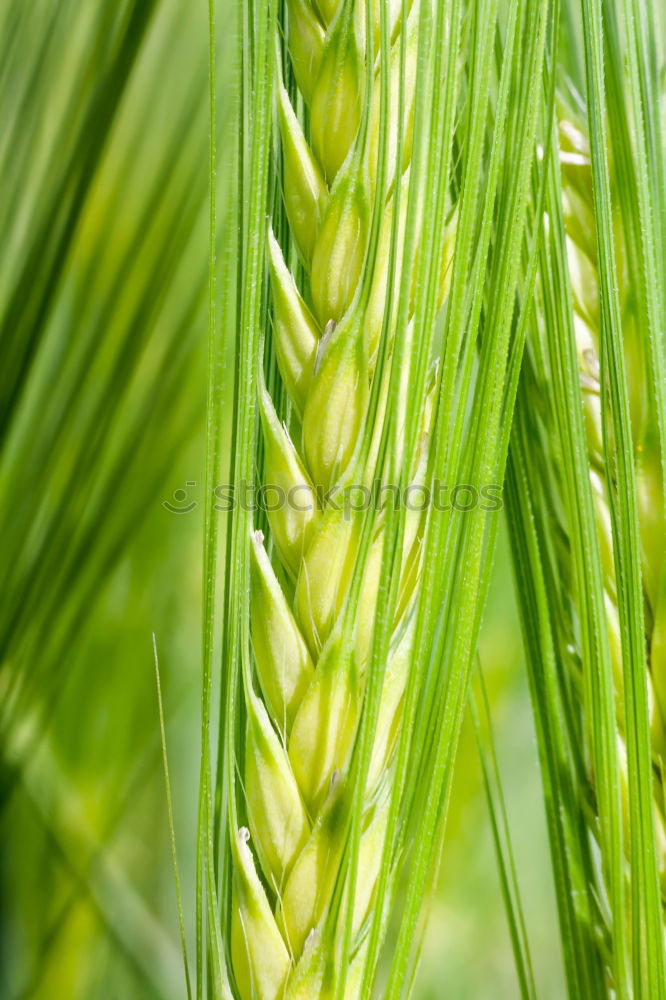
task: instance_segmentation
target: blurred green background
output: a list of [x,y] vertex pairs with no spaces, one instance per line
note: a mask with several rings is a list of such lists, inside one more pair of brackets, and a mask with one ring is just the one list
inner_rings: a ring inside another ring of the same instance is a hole
[[[156,636],[161,668],[187,932],[194,935],[194,856],[199,745],[199,642],[206,361],[207,201],[207,13],[205,0],[0,0],[0,540],[0,996],[5,1000],[135,1000],[184,997],[160,747],[151,634]],[[442,875],[426,936],[416,996],[421,1000],[514,998],[518,992],[473,731],[468,719],[461,743]],[[540,998],[564,996],[540,784],[506,540],[502,534],[481,647]],[[231,7],[219,3],[218,145],[225,164]],[[227,172],[218,171],[220,203],[224,208]]]

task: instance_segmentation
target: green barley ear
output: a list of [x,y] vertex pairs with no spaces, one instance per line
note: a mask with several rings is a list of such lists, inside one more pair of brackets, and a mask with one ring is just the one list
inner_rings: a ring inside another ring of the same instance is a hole
[[341,175],[331,193],[325,216],[318,235],[312,261],[311,284],[315,313],[322,327],[331,322],[338,323],[351,303],[362,272],[369,232],[369,220],[370,210],[367,184],[361,168],[352,163]]
[[[335,1000],[335,943],[332,939],[323,937],[321,933],[314,931],[307,939],[303,954],[291,978],[285,1000],[310,1000],[314,995],[321,1000]],[[363,965],[367,952],[367,940],[357,950],[346,971],[343,1000],[356,1000],[360,993]]]
[[324,48],[325,33],[309,0],[288,0],[288,11],[291,29],[289,35],[289,47],[293,69],[298,85],[306,100],[311,102],[316,82],[319,76],[319,70]]
[[[451,774],[445,762],[456,744],[496,530],[489,520],[374,506],[376,489],[388,482],[402,497],[407,487],[468,471],[474,484],[501,480],[501,433],[522,348],[513,312],[524,297],[519,272],[536,144],[536,112],[550,3],[528,18],[528,0],[518,0],[500,31],[498,0],[489,0],[475,43],[467,48],[463,3],[425,0],[287,0],[285,6],[251,0],[252,16],[243,19],[243,138],[239,154],[250,181],[242,207],[234,480],[260,481],[267,502],[268,552],[246,509],[232,511],[225,612],[224,708],[218,800],[228,809],[227,837],[247,820],[256,870],[236,843],[221,855],[223,941],[233,915],[232,966],[244,1000],[248,983],[264,981],[266,956],[275,948],[275,984],[285,999],[353,1000],[372,995],[401,871],[405,873],[405,911],[385,996],[395,1000],[410,980],[413,948],[418,949],[420,917],[443,837],[442,812],[431,804],[446,801]],[[274,161],[284,177],[266,178],[275,125],[283,148]],[[270,504],[271,491],[288,498],[297,487],[308,509]],[[454,579],[461,613],[440,621]],[[504,177],[509,135],[517,167]],[[256,937],[243,951],[240,917]],[[495,209],[505,190],[515,211]],[[290,51],[292,72],[284,68],[284,40]],[[276,33],[279,67],[270,64]],[[270,295],[261,280],[266,260]],[[440,720],[425,737],[426,719]],[[475,114],[459,116],[466,101]],[[514,110],[508,97],[521,90]]]
[[[396,207],[396,198],[392,195],[383,214],[379,236],[373,283],[367,308],[364,316],[365,336],[364,350],[369,366],[373,369],[384,320],[386,295],[391,265],[391,236],[394,223],[394,215]],[[401,251],[407,219],[409,180],[409,171],[407,171],[401,182],[399,217],[397,221],[398,233],[398,256],[396,262],[396,270],[399,274],[402,269],[402,255]]]
[[367,784],[368,792],[376,788],[395,749],[399,733],[401,714],[400,709],[405,693],[410,665],[414,651],[415,623],[413,618],[400,628],[389,657],[379,706],[375,741],[368,771]]
[[291,398],[301,415],[303,411],[313,375],[320,336],[320,332],[315,320],[302,298],[286,265],[280,248],[271,229],[269,229],[268,244],[268,258],[272,297],[276,352],[280,373]]
[[304,413],[303,430],[304,448],[315,483],[327,487],[334,485],[347,470],[357,445],[367,409],[370,390],[368,365],[364,350],[364,332],[358,316],[352,315],[335,328],[332,323],[319,345],[314,375]]
[[[405,92],[403,98],[406,110],[405,119],[401,123],[399,114],[400,98],[400,61],[402,57],[402,46],[399,36],[394,42],[391,53],[391,86],[389,110],[389,118],[390,124],[387,175],[387,181],[389,189],[409,166],[412,151],[416,73],[416,63],[418,51],[418,27],[419,21],[416,7],[409,16],[407,26],[405,60]],[[376,80],[374,89],[370,125],[369,159],[370,163],[370,178],[376,176],[377,160],[381,136],[381,89]],[[401,150],[400,165],[396,163],[399,141]],[[394,1],[394,14],[398,4]]]
[[316,815],[321,808],[326,797],[334,774],[342,772],[345,768],[361,706],[360,682],[353,665],[351,653],[342,648],[340,637],[333,635],[327,643],[318,660],[315,677],[306,694],[294,722],[289,741],[289,756],[304,798],[312,814]]
[[344,511],[329,508],[324,512],[321,522],[308,550],[304,555],[299,572],[295,596],[295,605],[299,622],[311,650],[319,654],[339,615],[350,584],[358,545],[358,529],[354,520],[344,516]]
[[285,750],[274,730],[267,712],[260,699],[252,696],[248,700],[248,713],[245,784],[250,831],[264,870],[270,874],[272,884],[279,890],[308,839],[310,826],[303,802]]
[[351,149],[360,123],[363,106],[364,66],[353,12],[354,3],[344,2],[328,36],[319,66],[311,103],[311,125],[314,151],[329,183],[332,183]]
[[[553,853],[564,885],[558,899],[569,989],[574,994],[585,980],[584,995],[662,996],[666,987],[666,903],[665,690],[664,681],[666,510],[663,471],[666,464],[666,393],[662,287],[666,276],[656,213],[665,184],[664,163],[651,158],[663,140],[654,127],[660,91],[645,49],[632,51],[650,21],[652,4],[645,4],[638,22],[628,17],[625,52],[614,4],[583,0],[586,116],[589,137],[566,116],[559,126],[559,154],[549,183],[540,276],[540,312],[530,333],[528,366],[518,394],[516,425],[511,443],[509,516],[540,737]],[[652,98],[645,103],[643,85],[649,78]],[[545,674],[556,669],[558,682],[551,686]]]
[[328,27],[334,19],[338,11],[343,4],[345,0],[315,0],[315,6],[323,22]]
[[235,979],[243,1000],[277,1000],[282,997],[291,966],[289,954],[277,927],[265,892],[257,874],[252,854],[248,845],[249,831],[242,827],[233,843],[234,867],[234,898],[232,913],[231,947]]
[[295,579],[304,554],[308,549],[321,516],[317,504],[317,497],[307,472],[285,428],[279,421],[261,375],[259,381],[259,400],[265,451],[264,456],[266,482],[269,487],[266,498],[266,503],[271,531],[283,562]]
[[337,870],[344,844],[345,818],[348,811],[348,801],[345,796],[344,784],[339,774],[335,771],[331,777],[324,802],[308,840],[295,863],[285,886],[280,895],[277,917],[291,952],[297,961],[301,956],[308,937],[316,927],[329,902],[337,876]]
[[251,623],[252,644],[261,687],[273,715],[283,733],[290,730],[298,708],[314,674],[313,664],[306,644],[298,627],[265,551],[261,532],[255,532],[252,537],[251,554]]
[[328,189],[320,167],[308,146],[284,85],[280,81],[278,87],[278,114],[284,161],[284,199],[287,218],[298,247],[308,268],[311,262],[318,233],[322,223],[328,201]]

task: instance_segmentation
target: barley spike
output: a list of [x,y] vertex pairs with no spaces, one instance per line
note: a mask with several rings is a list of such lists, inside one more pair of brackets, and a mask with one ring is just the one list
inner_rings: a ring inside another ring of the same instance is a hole
[[[400,232],[404,229],[409,174],[416,52],[417,4],[402,24],[401,3],[390,3],[391,125],[388,139],[387,198],[366,304],[359,305],[359,289],[367,263],[379,144],[379,78],[375,62],[375,87],[363,125],[368,52],[363,2],[288,0],[289,46],[294,74],[309,113],[311,144],[307,141],[279,71],[276,86],[277,119],[284,161],[284,204],[292,237],[308,277],[309,302],[300,292],[273,231],[269,226],[267,247],[275,352],[281,377],[292,406],[292,422],[283,425],[259,372],[259,407],[264,449],[264,481],[294,501],[268,512],[270,549],[259,530],[251,538],[251,631],[256,680],[246,679],[247,720],[244,783],[249,831],[240,832],[233,854],[235,876],[232,962],[242,1000],[332,997],[332,952],[325,919],[336,888],[350,806],[346,772],[361,709],[384,539],[379,516],[361,584],[354,647],[341,641],[341,615],[351,583],[360,540],[359,519],[328,495],[358,474],[357,482],[372,482],[373,456],[360,471],[355,459],[364,433],[384,313],[395,186],[402,185]],[[423,516],[410,511],[405,534],[400,596],[368,777],[353,918],[352,962],[345,981],[345,998],[353,1000],[363,961],[362,925],[371,906],[384,837],[391,753],[394,748],[414,631],[408,620],[418,584]],[[405,31],[405,122],[397,114],[400,36]],[[442,252],[440,304],[446,295],[450,249]],[[431,400],[424,413],[421,440],[427,440],[433,409]],[[373,3],[373,45],[379,42],[379,3]],[[403,130],[401,163],[397,164],[397,129]]]

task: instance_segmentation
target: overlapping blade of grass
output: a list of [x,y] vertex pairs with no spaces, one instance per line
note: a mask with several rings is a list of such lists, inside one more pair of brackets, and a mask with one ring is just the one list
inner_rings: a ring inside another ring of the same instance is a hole
[[[64,869],[55,843],[75,854],[75,833],[56,830],[62,799],[75,796],[67,781],[40,767],[40,744],[50,746],[98,828],[119,797],[136,825],[155,784],[155,767],[146,770],[129,800],[121,797],[145,742],[156,741],[158,719],[153,692],[141,667],[150,661],[144,640],[179,581],[169,573],[171,535],[156,539],[139,572],[133,560],[146,551],[145,525],[170,516],[160,505],[172,496],[187,448],[196,479],[199,459],[191,440],[204,415],[202,331],[205,326],[206,212],[205,13],[176,1],[17,4],[10,0],[0,14],[2,134],[0,138],[0,293],[2,420],[0,463],[0,526],[3,536],[0,611],[0,796],[3,818],[2,967],[11,987],[35,977],[43,990],[71,959],[69,940],[91,958],[80,966],[78,988],[93,997],[102,987],[92,966],[119,941],[141,950],[141,933],[122,917],[123,886],[119,886],[116,913],[113,878],[102,888],[108,929],[77,938],[75,925],[81,914],[93,925],[98,876],[84,865]],[[50,902],[70,883],[81,890],[82,902],[63,925],[59,945],[36,969],[42,932],[48,934]],[[138,877],[135,901],[164,941],[165,968],[179,975],[177,948],[140,897],[148,882]],[[167,994],[170,986],[147,949],[141,962],[152,986],[136,995]],[[136,831],[124,831],[118,853],[127,865],[126,884],[136,877],[127,846]],[[146,869],[156,878],[163,845],[157,837]],[[21,874],[39,871],[40,894]],[[13,865],[15,897],[3,891]],[[98,844],[99,868],[106,867],[106,844]],[[123,982],[123,958],[113,964],[118,982]],[[226,126],[223,102],[217,127]]]
[[510,935],[521,997],[525,1000],[536,1000],[537,993],[515,857],[497,755],[488,695],[480,659],[477,666],[470,696],[471,713],[482,772],[505,909],[507,914]]
[[[23,769],[22,780],[24,799],[44,833],[50,861],[60,873],[66,873],[67,881],[82,894],[105,929],[105,933],[125,962],[132,966],[149,995],[166,998],[170,995],[172,982],[181,980],[182,958],[179,948],[160,918],[144,900],[124,870],[122,855],[116,845],[100,843],[86,816],[86,807],[64,770],[59,766],[49,743],[45,740]],[[19,968],[19,983],[26,983],[31,969]],[[48,966],[46,962],[32,971],[44,974]],[[57,802],[53,801],[53,787],[58,789]],[[56,924],[53,929],[56,934],[62,929]]]
[[[19,32],[13,37],[10,58],[15,57],[15,65],[10,68],[12,85],[3,90],[13,107],[4,109],[3,120],[14,124],[4,133],[3,214],[0,225],[7,241],[3,255],[2,312],[0,327],[5,361],[0,378],[0,427],[4,436],[8,429],[10,415],[22,392],[36,350],[39,334],[52,303],[80,214],[128,78],[156,4],[155,0],[88,8],[88,17],[78,18],[79,8],[74,4],[60,4],[57,14],[38,4],[23,18]],[[53,158],[53,119],[56,108],[60,120],[58,158]],[[80,102],[81,89],[94,71],[96,84],[85,92],[88,100]],[[26,226],[26,192],[33,196]],[[64,69],[63,60],[72,55],[72,64]],[[32,50],[33,58],[24,58]]]
[[506,499],[527,661],[538,742],[564,961],[569,993],[573,998],[604,994],[605,982],[603,963],[604,942],[598,939],[600,895],[597,890],[596,873],[587,831],[587,807],[590,789],[584,771],[581,733],[576,724],[575,704],[579,695],[570,682],[558,651],[563,638],[552,615],[562,597],[554,567],[552,547],[543,548],[543,524],[552,514],[553,495],[543,496],[543,482],[548,470],[534,460],[544,444],[534,432],[533,408],[537,397],[526,392],[525,383],[529,381],[529,365],[525,366],[517,402],[507,473]]
[[[15,698],[46,697],[58,662],[76,634],[99,587],[166,478],[174,454],[188,438],[202,401],[184,391],[187,373],[200,363],[194,335],[202,313],[205,270],[195,253],[204,213],[205,186],[198,162],[205,138],[205,119],[200,107],[204,76],[198,69],[173,101],[166,86],[162,100],[137,103],[142,88],[152,94],[184,15],[168,5],[134,78],[128,53],[140,50],[144,36],[128,13],[97,4],[72,32],[76,5],[62,4],[54,20],[43,23],[44,47],[57,46],[47,63],[50,75],[42,81],[37,27],[29,14],[10,46],[24,67],[15,84],[17,124],[2,157],[5,220],[2,271],[4,318],[9,333],[3,341],[3,375],[11,389],[4,421],[4,445],[0,459],[0,520],[5,540],[0,611],[3,688],[3,729],[21,710]],[[96,105],[97,91],[83,86],[90,60],[109,52],[114,74],[108,82],[100,70],[98,88],[114,95],[109,107]],[[85,175],[67,200],[54,190],[62,168],[63,185],[73,184],[80,169]],[[131,101],[116,123],[114,116],[126,87]],[[69,147],[77,168],[68,171],[61,152]],[[11,319],[14,300],[21,303],[20,324]],[[161,452],[153,448],[157,436],[172,443]],[[114,54],[115,34],[125,55]],[[27,161],[14,177],[21,156]],[[151,5],[140,5],[145,18]]]
[[[224,623],[228,623],[234,595],[225,576],[220,587],[218,564],[220,553],[218,509],[214,501],[214,489],[222,468],[223,437],[229,458],[224,467],[227,481],[233,481],[229,470],[235,466],[237,450],[236,430],[222,417],[225,402],[231,409],[237,405],[239,368],[233,381],[223,375],[225,347],[235,360],[233,332],[239,319],[238,289],[241,264],[236,255],[236,239],[241,242],[244,221],[243,186],[236,169],[236,158],[243,156],[242,124],[245,111],[244,88],[237,83],[240,71],[236,41],[241,29],[242,14],[238,11],[230,19],[228,37],[233,43],[229,86],[230,99],[229,128],[226,138],[222,168],[227,197],[222,228],[223,246],[220,304],[221,319],[218,323],[216,288],[217,278],[216,256],[217,212],[216,181],[218,168],[217,53],[216,3],[212,0],[208,5],[208,106],[209,128],[208,170],[208,225],[209,249],[208,300],[208,366],[205,475],[206,491],[204,514],[201,643],[202,684],[201,695],[201,745],[196,860],[196,926],[195,987],[197,999],[211,993],[226,999],[229,995],[226,944],[222,939],[218,901],[219,885],[226,895],[229,882],[228,863],[224,857],[220,867],[219,839],[227,844],[227,831],[221,828],[221,817],[229,796],[229,775],[225,768],[224,752],[229,731],[223,709],[218,720],[218,749],[215,779],[211,761],[213,732],[211,721],[214,686],[214,658],[220,640],[216,602],[222,598]],[[233,550],[233,519],[228,519],[224,549],[229,559]],[[221,705],[229,694],[224,670],[217,690]],[[227,386],[228,398],[223,397],[223,386]]]
[[[447,431],[451,415],[438,423],[437,464],[447,455],[454,468],[444,467],[444,480],[482,485],[502,481],[503,455],[501,424],[511,412],[512,397],[508,392],[508,411],[504,409],[505,391],[511,386],[521,354],[520,343],[511,351],[511,331],[521,331],[522,324],[513,325],[516,285],[521,275],[520,255],[525,235],[525,213],[539,106],[526,95],[539,93],[550,11],[543,7],[535,18],[525,9],[516,12],[518,33],[513,50],[510,45],[512,21],[509,21],[489,175],[493,179],[484,192],[483,225],[489,226],[494,206],[497,160],[504,138],[503,100],[508,95],[509,81],[516,87],[506,113],[506,145],[520,141],[519,170],[501,178],[497,193],[496,241],[487,285],[482,281],[476,258],[471,283],[459,291],[461,305],[467,306],[467,289],[471,286],[469,322],[478,323],[481,294],[487,294],[488,307],[482,322],[483,338],[478,379],[474,391],[466,448],[460,446],[466,397],[459,398],[453,436]],[[419,651],[417,679],[422,665],[427,669],[423,691],[418,694],[424,726],[411,764],[421,777],[411,802],[426,801],[410,882],[407,917],[402,924],[389,994],[397,996],[401,968],[405,973],[419,952],[410,938],[416,929],[419,895],[433,875],[442,846],[448,790],[469,671],[489,571],[496,528],[478,511],[451,518],[457,530],[445,538],[442,521],[432,518],[432,535],[427,544],[435,546],[425,558],[430,574],[422,592],[435,644],[430,654],[425,643]],[[449,317],[455,330],[456,314],[452,305]],[[456,260],[454,256],[453,289],[456,285]],[[426,726],[436,735],[428,740]]]

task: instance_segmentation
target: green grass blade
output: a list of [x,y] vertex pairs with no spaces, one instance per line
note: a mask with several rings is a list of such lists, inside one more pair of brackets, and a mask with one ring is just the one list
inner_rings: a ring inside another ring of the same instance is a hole
[[188,1000],[192,999],[192,992],[188,957],[180,875],[178,860],[169,769],[163,704],[156,636],[153,633],[153,648],[159,716],[160,736],[164,776],[172,861],[176,891],[176,897],[180,935],[183,958],[186,989]]
[[470,707],[482,772],[501,884],[521,996],[526,1000],[536,1000],[537,993],[516,865],[501,778],[496,752],[490,709],[486,687],[480,662],[479,661],[470,693]]

